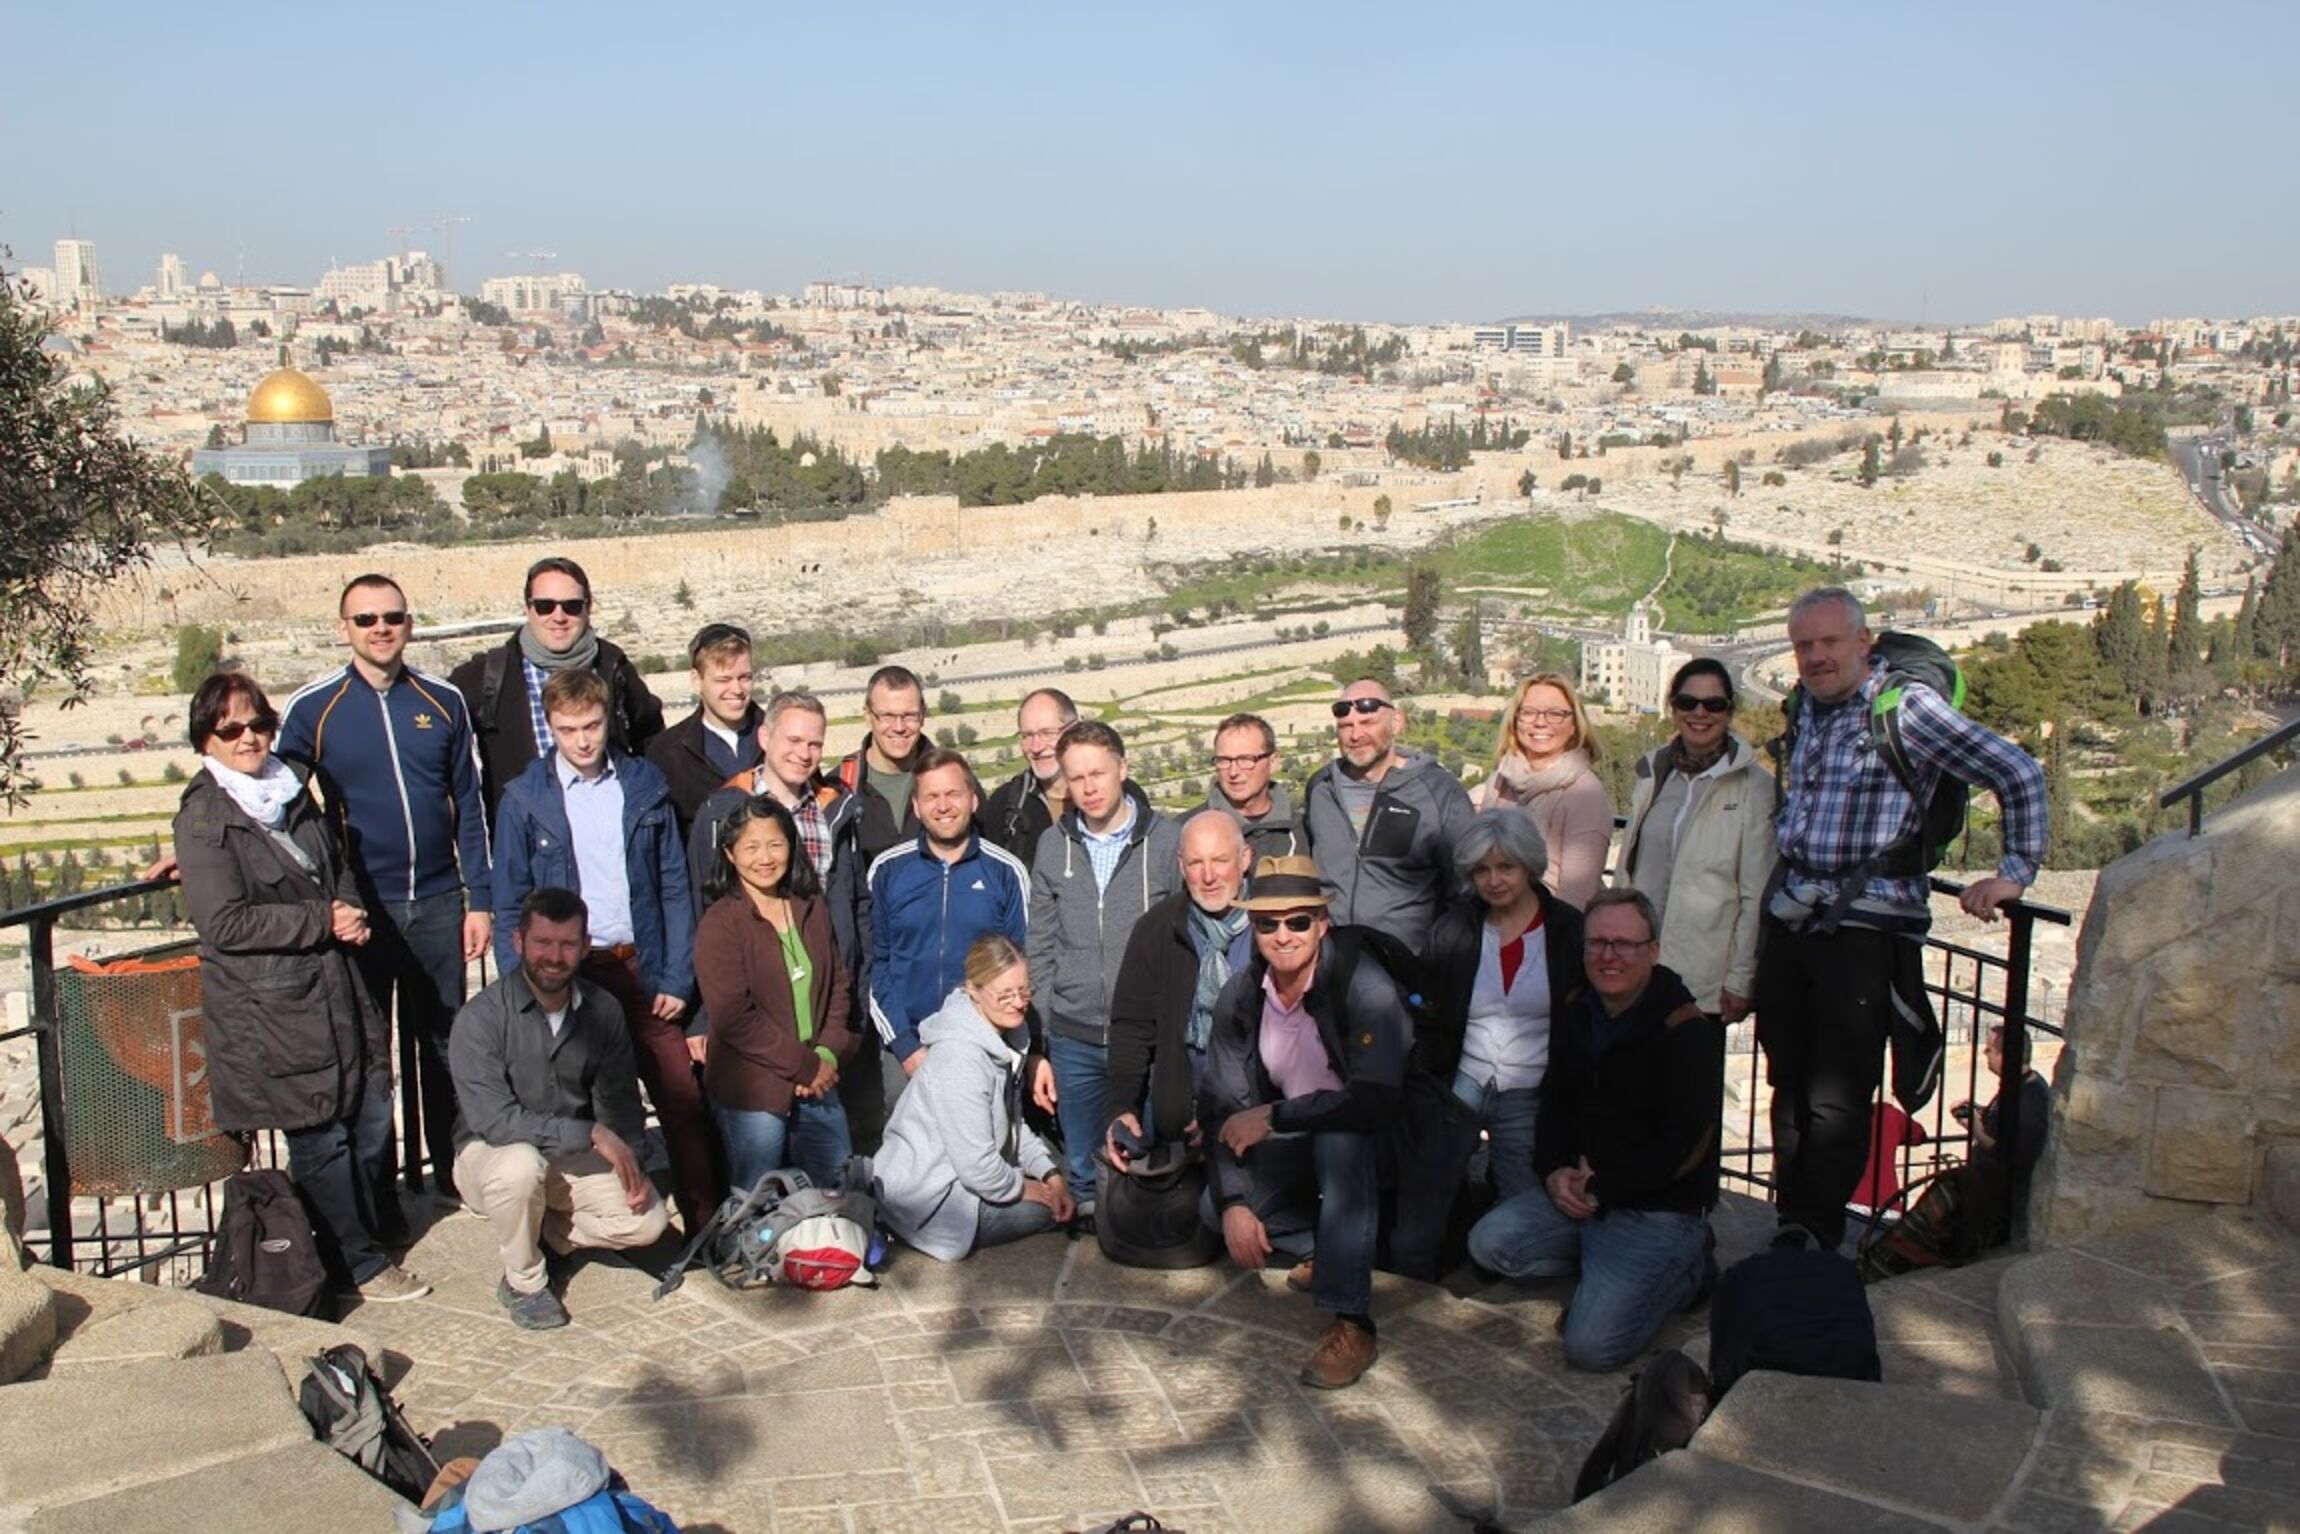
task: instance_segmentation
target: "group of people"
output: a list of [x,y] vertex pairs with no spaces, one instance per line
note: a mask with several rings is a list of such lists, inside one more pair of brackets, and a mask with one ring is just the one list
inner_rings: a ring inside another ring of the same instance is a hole
[[[189,735],[205,762],[185,793],[174,844],[205,967],[215,1119],[223,1130],[279,1129],[338,1284],[380,1302],[425,1292],[393,1255],[407,1238],[394,1189],[388,1016],[414,1041],[433,1186],[491,1223],[502,1254],[501,1302],[522,1327],[564,1325],[550,1255],[646,1245],[786,1164],[832,1184],[866,1152],[882,1217],[907,1244],[940,1260],[1094,1218],[1102,1185],[1153,1158],[1203,1161],[1205,1220],[1240,1266],[1278,1266],[1328,1319],[1302,1377],[1327,1389],[1350,1385],[1377,1359],[1373,1267],[1435,1277],[1465,1184],[1490,1186],[1494,1202],[1466,1233],[1471,1258],[1513,1280],[1580,1275],[1562,1330],[1571,1362],[1606,1369],[1632,1358],[1713,1273],[1726,1026],[1755,1012],[1770,1071],[1782,1239],[1835,1245],[1859,1174],[1901,954],[1924,924],[1925,884],[1896,859],[1923,798],[1861,746],[1881,680],[1859,602],[1835,587],[1800,598],[1789,621],[1806,707],[1778,783],[1738,732],[1732,674],[1700,658],[1672,680],[1670,741],[1638,761],[1619,859],[1587,712],[1567,677],[1542,673],[1516,689],[1477,800],[1435,760],[1402,744],[1405,708],[1378,680],[1352,679],[1332,702],[1336,750],[1292,801],[1269,722],[1239,713],[1214,728],[1207,802],[1177,822],[1131,779],[1122,736],[1049,687],[1019,705],[1021,771],[986,794],[964,756],[930,742],[923,682],[897,665],[870,676],[862,742],[827,765],[826,709],[802,690],[757,700],[749,635],[714,622],[690,645],[696,711],[672,726],[627,655],[594,633],[588,576],[558,557],[528,571],[521,630],[440,680],[407,665],[411,606],[389,576],[353,579],[338,605],[348,664],[274,708],[244,672],[212,676],[193,699]],[[1990,786],[2005,805],[2005,859],[1964,901],[1988,915],[2033,879],[2044,827],[2041,773],[2025,755],[1927,694],[1901,704],[1901,738],[1918,771]],[[642,1084],[670,1159],[670,1211],[639,1165]],[[500,978],[466,1002],[466,964],[492,947]]]

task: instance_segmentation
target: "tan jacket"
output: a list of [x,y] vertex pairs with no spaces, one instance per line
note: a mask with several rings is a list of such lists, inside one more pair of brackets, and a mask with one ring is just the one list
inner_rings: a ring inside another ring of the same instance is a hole
[[[1664,910],[1660,962],[1680,975],[1704,1012],[1717,1013],[1721,990],[1749,998],[1753,992],[1762,901],[1777,858],[1773,821],[1778,794],[1773,780],[1748,742],[1733,734],[1724,761],[1698,779],[1677,836]],[[1615,882],[1626,888],[1669,749],[1664,745],[1638,761]]]

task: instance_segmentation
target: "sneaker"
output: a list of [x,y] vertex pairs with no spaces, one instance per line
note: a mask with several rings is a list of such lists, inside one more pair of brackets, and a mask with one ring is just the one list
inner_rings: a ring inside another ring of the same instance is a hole
[[1337,1316],[1324,1333],[1299,1376],[1301,1384],[1320,1389],[1342,1389],[1354,1384],[1377,1359],[1378,1347],[1374,1333],[1356,1322]]
[[563,1305],[548,1285],[532,1294],[522,1294],[512,1289],[507,1279],[499,1280],[497,1295],[498,1302],[509,1311],[513,1323],[521,1329],[537,1331],[555,1329],[569,1324],[569,1316]]
[[1286,1287],[1296,1293],[1306,1294],[1311,1292],[1314,1286],[1314,1258],[1303,1260],[1288,1271],[1285,1278]]
[[394,1264],[387,1266],[356,1286],[356,1293],[364,1303],[394,1303],[419,1299],[431,1293],[431,1286],[400,1265]]

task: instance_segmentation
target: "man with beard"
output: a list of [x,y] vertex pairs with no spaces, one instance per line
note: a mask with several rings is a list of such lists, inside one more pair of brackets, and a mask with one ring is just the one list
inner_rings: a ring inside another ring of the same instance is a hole
[[1474,813],[1467,793],[1453,776],[1428,755],[1396,746],[1404,713],[1379,680],[1361,679],[1350,683],[1332,706],[1339,755],[1314,773],[1306,786],[1302,825],[1332,901],[1336,924],[1376,927],[1416,954],[1424,953],[1436,916],[1466,896],[1451,853]]

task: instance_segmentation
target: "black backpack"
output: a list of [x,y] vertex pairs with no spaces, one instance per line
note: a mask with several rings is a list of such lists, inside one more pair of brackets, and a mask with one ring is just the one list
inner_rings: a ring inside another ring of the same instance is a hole
[[1685,1447],[1706,1418],[1716,1395],[1707,1372],[1685,1354],[1672,1348],[1657,1355],[1633,1375],[1610,1422],[1584,1461],[1574,1483],[1572,1499],[1576,1504],[1665,1452]]
[[255,1169],[236,1173],[227,1180],[208,1270],[194,1288],[208,1296],[320,1319],[332,1319],[327,1275],[308,1213],[288,1175],[276,1170]]
[[1721,1399],[1741,1376],[1756,1369],[1807,1376],[1879,1381],[1882,1375],[1874,1321],[1862,1279],[1853,1262],[1834,1252],[1794,1247],[1767,1250],[1736,1263],[1722,1274],[1711,1301],[1709,1365],[1717,1399]]
[[1215,1260],[1223,1248],[1219,1237],[1200,1217],[1206,1179],[1202,1161],[1181,1144],[1170,1141],[1143,1157],[1132,1158],[1130,1171],[1113,1170],[1101,1150],[1094,1152],[1099,1166],[1094,1234],[1106,1258],[1120,1265],[1150,1269],[1177,1269],[1203,1266]]
[[346,1457],[408,1501],[419,1505],[441,1468],[425,1439],[415,1433],[358,1346],[346,1343],[332,1347],[310,1359],[311,1367],[298,1389],[299,1405],[319,1440]]

